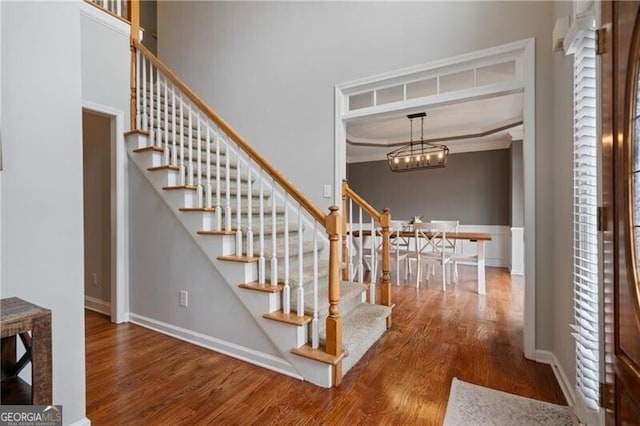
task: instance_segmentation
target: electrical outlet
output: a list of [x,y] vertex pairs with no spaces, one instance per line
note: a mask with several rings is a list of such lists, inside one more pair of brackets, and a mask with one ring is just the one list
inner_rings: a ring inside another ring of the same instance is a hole
[[331,185],[327,185],[329,184],[323,186],[323,197],[326,198],[330,198],[332,194],[332,189]]
[[187,307],[188,307],[188,292],[183,290],[184,291],[180,291],[180,306]]
[[94,271],[91,275],[91,279],[93,286],[97,286],[98,284],[97,273],[95,272]]

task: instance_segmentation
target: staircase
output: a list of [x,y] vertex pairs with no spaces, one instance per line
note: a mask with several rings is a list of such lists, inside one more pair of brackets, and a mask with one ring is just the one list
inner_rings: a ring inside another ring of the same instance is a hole
[[[131,160],[145,176],[233,291],[244,307],[256,320],[257,325],[279,351],[283,364],[277,369],[324,387],[338,386],[343,377],[384,333],[389,325],[391,312],[388,265],[382,256],[381,304],[376,304],[376,285],[363,283],[363,263],[360,257],[358,280],[352,281],[353,258],[345,230],[350,226],[334,206],[327,215],[322,212],[265,160],[147,49],[134,39],[132,43],[135,60],[132,120],[137,130],[127,133],[128,152]],[[385,222],[388,240],[388,212],[381,214],[365,204],[364,209],[371,217],[372,226],[381,222],[384,236]],[[347,188],[343,199],[362,204],[362,200]]]

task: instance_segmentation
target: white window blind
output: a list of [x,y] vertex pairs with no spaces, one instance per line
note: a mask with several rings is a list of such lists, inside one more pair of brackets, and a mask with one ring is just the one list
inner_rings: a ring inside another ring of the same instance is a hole
[[574,323],[571,327],[576,343],[576,390],[586,407],[597,411],[599,407],[599,315],[598,262],[597,205],[597,162],[596,129],[596,68],[595,33],[591,30],[585,30],[575,41],[574,64],[574,172],[573,190],[574,197],[573,252],[574,308]]

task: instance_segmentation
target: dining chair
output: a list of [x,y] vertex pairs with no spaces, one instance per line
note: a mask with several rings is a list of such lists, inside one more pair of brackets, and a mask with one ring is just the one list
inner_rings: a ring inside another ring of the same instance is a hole
[[451,224],[432,222],[423,222],[413,224],[415,242],[415,246],[413,251],[409,258],[409,263],[412,259],[416,261],[416,288],[419,287],[422,274],[423,266],[427,266],[427,282],[429,279],[429,266],[434,265],[440,266],[442,278],[442,290],[446,292],[447,276],[446,269],[451,260],[450,254],[443,247],[443,242],[446,241],[446,233],[453,231]]
[[[457,239],[446,238],[439,241],[443,250],[445,250],[451,259],[450,264],[450,275],[454,284],[458,282],[458,257],[460,253]],[[448,226],[447,232],[458,232],[459,224],[459,220],[431,220],[430,223],[440,223]]]
[[[403,265],[405,272],[405,281],[410,273],[410,266],[408,262],[409,248],[410,238],[404,237],[401,233],[406,230],[408,225],[408,221],[392,220],[389,227],[389,245],[390,267],[395,265],[396,279],[396,285],[400,286],[400,270]],[[372,233],[372,241],[376,248],[376,254],[374,257],[372,251],[370,255],[365,255],[367,264],[373,266],[370,268],[372,279],[376,279],[380,270],[381,273],[382,255],[382,237],[381,228],[377,227],[375,233]]]

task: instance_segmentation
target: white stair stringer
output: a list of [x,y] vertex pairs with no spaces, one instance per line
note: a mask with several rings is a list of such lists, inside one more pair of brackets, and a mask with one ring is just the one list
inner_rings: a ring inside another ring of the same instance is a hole
[[250,360],[245,356],[244,360],[295,377],[301,378],[322,387],[332,387],[332,365],[291,354],[291,350],[305,344],[308,340],[307,325],[297,326],[264,319],[263,314],[281,309],[280,293],[272,293],[267,296],[262,292],[248,291],[239,287],[240,283],[258,281],[256,263],[230,262],[217,260],[217,256],[232,256],[235,250],[235,235],[221,235],[214,237],[207,235],[198,235],[197,232],[203,230],[203,223],[211,224],[211,217],[207,219],[202,218],[214,213],[179,212],[182,207],[194,207],[196,191],[182,190],[166,190],[168,177],[174,171],[149,171],[148,168],[162,166],[162,153],[154,150],[146,150],[142,152],[133,152],[137,149],[146,147],[148,137],[137,132],[127,136],[129,156],[133,162],[147,178],[159,195],[165,200],[180,222],[211,261],[238,298],[253,317],[258,326],[278,350],[284,363],[276,365],[265,365],[262,359]]

